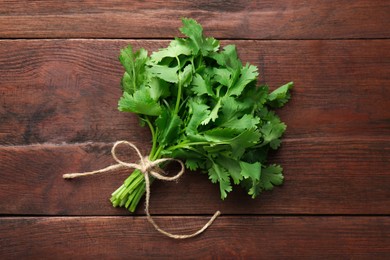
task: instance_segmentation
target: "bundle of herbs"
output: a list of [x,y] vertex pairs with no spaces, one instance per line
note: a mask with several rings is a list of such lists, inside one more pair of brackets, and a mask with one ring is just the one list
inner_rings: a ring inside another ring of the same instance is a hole
[[[187,38],[175,38],[167,47],[154,52],[149,57],[147,51],[142,48],[136,51],[130,46],[122,50],[119,58],[125,70],[121,83],[123,94],[119,101],[119,111],[137,113],[142,124],[150,128],[152,139],[152,146],[149,156],[150,161],[168,157],[182,160],[188,169],[206,173],[211,181],[219,186],[221,198],[225,200],[233,185],[241,185],[253,199],[263,192],[283,183],[282,167],[274,164],[267,165],[267,155],[270,149],[276,150],[281,144],[280,139],[287,127],[271,109],[282,107],[290,98],[289,90],[293,87],[292,81],[271,92],[266,85],[257,86],[258,67],[248,64],[243,65],[238,57],[235,45],[228,45],[221,49],[219,41],[211,37],[204,37],[202,26],[192,19],[182,19],[183,25],[180,30]],[[122,206],[134,212],[145,191],[144,173],[136,169],[112,195],[111,200],[113,206]]]

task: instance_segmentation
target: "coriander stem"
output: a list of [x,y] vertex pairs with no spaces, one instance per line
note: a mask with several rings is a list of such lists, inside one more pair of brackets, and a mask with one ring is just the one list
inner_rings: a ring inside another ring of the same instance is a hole
[[135,68],[133,65],[132,68],[133,75],[132,76],[133,82],[134,92],[136,89],[136,77]]
[[159,146],[157,150],[153,156],[152,155],[151,160],[155,160],[159,158],[160,154],[163,149],[163,146]]
[[188,148],[189,146],[202,145],[207,145],[211,143],[207,142],[191,142],[193,143],[189,142],[191,143],[180,143],[177,145],[169,147],[167,150],[171,151],[182,148]]
[[157,136],[153,126],[152,125],[148,117],[146,115],[145,121],[148,125],[150,129],[152,137],[152,148],[150,154],[150,158],[153,157],[156,150],[157,140]]
[[178,90],[176,102],[175,109],[175,114],[178,114],[179,109],[180,105],[180,103],[182,92],[182,85],[180,80],[179,79]]

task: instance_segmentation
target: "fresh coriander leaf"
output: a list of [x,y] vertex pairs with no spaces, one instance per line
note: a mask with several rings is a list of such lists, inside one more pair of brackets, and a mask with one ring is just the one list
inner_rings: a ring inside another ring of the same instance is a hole
[[189,112],[191,115],[188,123],[186,128],[186,132],[189,134],[195,134],[198,132],[198,128],[201,123],[202,122],[208,117],[210,113],[209,106],[203,103],[201,103],[199,99],[193,99],[191,100],[190,100],[188,105],[189,107]]
[[246,161],[251,163],[258,162],[262,163],[262,164],[266,163],[267,158],[270,147],[267,145],[263,145],[258,147],[257,146],[251,147],[247,149],[246,149],[245,153],[242,157],[242,159]]
[[246,66],[242,68],[241,73],[241,74],[238,80],[228,91],[228,95],[233,96],[231,95],[239,96],[247,85],[252,82],[256,80],[258,76],[257,67],[252,65],[246,64]]
[[282,135],[286,129],[286,125],[284,123],[280,122],[272,122],[268,121],[267,123],[263,125],[261,129],[261,133],[263,134],[264,142],[265,143],[270,143],[271,148],[276,149],[280,145],[280,141],[278,140]]
[[249,163],[242,161],[240,161],[239,164],[241,168],[241,170],[240,175],[241,175],[245,178],[251,178],[252,180],[256,180],[256,181],[260,179],[261,171],[261,165],[259,162],[253,163]]
[[169,90],[170,85],[169,83],[156,77],[154,77],[150,79],[150,81],[148,85],[150,86],[150,95],[152,98],[152,99],[157,101],[158,100],[161,98],[165,98],[171,95],[170,90],[170,88]]
[[222,200],[226,198],[227,197],[227,193],[231,191],[232,189],[231,185],[230,184],[230,180],[229,175],[226,169],[218,164],[214,163],[213,164],[212,166],[209,170],[209,177],[212,183],[216,183],[219,182],[221,197]]
[[240,165],[238,161],[227,156],[222,155],[220,154],[215,160],[219,165],[223,165],[227,170],[229,174],[233,180],[234,184],[239,184],[243,178],[243,176],[241,173],[241,169]]
[[219,126],[223,125],[226,122],[233,119],[233,120],[247,113],[244,111],[249,108],[246,105],[235,98],[233,97],[225,96],[221,98],[221,105],[222,103],[221,111],[220,115],[216,124]]
[[225,143],[227,144],[237,136],[238,134],[237,130],[229,128],[213,128],[202,133],[208,142],[215,143]]
[[177,83],[179,79],[178,76],[178,67],[169,67],[165,65],[153,65],[147,69],[150,74],[151,72],[151,75],[155,76],[161,79],[171,83]]
[[118,105],[118,109],[121,111],[130,112],[147,115],[153,116],[157,116],[161,114],[162,108],[159,103],[158,103],[151,97],[149,88],[143,88],[136,91],[131,95],[126,92],[124,92],[122,97],[119,101]]
[[290,95],[289,90],[293,88],[293,82],[290,82],[276,89],[269,94],[268,99],[268,104],[272,107],[281,107],[290,99]]
[[192,91],[199,96],[206,94],[212,97],[216,96],[215,95],[211,87],[210,83],[205,80],[201,75],[197,74],[194,75],[192,82]]
[[247,179],[243,179],[242,183],[241,181],[241,186],[248,191],[248,195],[250,195],[253,199],[257,197],[263,190],[261,186],[259,185],[260,181],[257,181],[249,178]]
[[191,19],[184,19],[186,18],[182,19],[183,27],[180,28],[180,31],[185,35],[189,37],[190,41],[188,42],[188,46],[190,46],[193,51],[193,54],[197,54],[201,47],[203,40],[203,29],[195,20]]
[[160,131],[157,139],[162,146],[163,146],[174,143],[174,142],[178,137],[182,121],[178,115],[172,113],[171,111],[167,110],[163,110],[163,111],[160,116],[156,119],[156,125]]
[[232,191],[232,187],[230,183],[230,180],[229,182],[227,181],[221,181],[223,182],[219,182],[220,189],[221,195],[221,199],[223,200],[227,197],[227,193]]
[[134,84],[132,76],[131,76],[126,72],[125,72],[121,80],[121,84],[123,91],[124,91],[130,94],[133,94],[136,89],[136,85]]
[[185,55],[187,56],[191,54],[191,49],[187,46],[182,41],[178,40],[173,40],[169,45],[167,48],[161,49],[159,51],[152,53],[151,58],[151,59],[154,63],[158,63],[159,62],[165,58],[170,57],[175,58],[173,57],[178,57],[181,55]]
[[222,85],[228,87],[228,88],[230,87],[232,82],[231,81],[231,73],[228,69],[222,68],[214,68],[214,76],[216,81]]
[[248,194],[251,195],[251,196],[253,199],[257,197],[262,191],[261,187],[258,184],[258,182],[252,180],[251,183],[252,181],[252,187],[250,187],[249,191],[248,189]]
[[244,91],[241,96],[243,97],[243,104],[245,104],[244,108],[248,109],[250,108],[255,110],[256,111],[262,111],[262,114],[267,111],[264,105],[267,101],[269,89],[268,86],[265,85],[254,88],[249,88]]
[[231,68],[232,70],[236,70],[240,71],[241,67],[242,69],[242,64],[238,57],[236,47],[235,45],[226,45],[220,53],[215,52],[210,55],[209,56],[217,61],[218,64],[222,67]]
[[261,170],[263,171],[262,172],[259,185],[262,189],[267,190],[272,190],[274,186],[282,184],[284,179],[282,172],[283,170],[281,166],[277,165],[271,165]]
[[230,145],[232,148],[232,156],[235,158],[240,158],[244,153],[246,148],[253,146],[258,143],[259,140],[261,135],[259,131],[254,128],[250,129],[248,129],[244,131],[236,137],[230,140]]
[[221,106],[221,100],[219,99],[215,106],[213,108],[211,112],[208,117],[205,118],[201,123],[202,125],[206,125],[207,124],[211,121],[213,121],[213,122],[217,119],[219,110],[220,110]]
[[252,128],[258,124],[259,124],[260,120],[261,119],[257,117],[249,114],[246,114],[240,118],[234,117],[231,118],[227,121],[220,125],[220,127],[225,127],[240,130],[248,129]]
[[122,79],[122,86],[124,90],[130,94],[133,94],[138,88],[143,83],[147,76],[145,72],[145,65],[148,59],[147,52],[145,49],[141,48],[137,52],[133,53],[133,48],[129,45],[128,47],[122,50],[120,54],[119,59],[126,71]]
[[179,148],[174,150],[169,154],[175,158],[181,159],[184,160],[190,159],[197,162],[199,166],[204,164],[205,160],[204,161],[204,156],[196,149],[187,150],[188,146],[187,148],[186,145],[181,145],[182,148]]
[[188,19],[184,18],[183,20],[182,18],[183,25],[180,29],[181,32],[185,35],[189,37],[187,43],[187,44],[192,50],[194,55],[197,55],[199,51],[204,55],[206,55],[210,52],[217,51],[219,48],[219,41],[211,37],[212,38],[205,38],[203,35],[203,30],[202,26],[192,19]]
[[179,82],[182,86],[186,86],[190,84],[192,80],[192,74],[193,68],[191,64],[188,64],[179,75]]
[[187,168],[193,171],[197,170],[199,168],[198,161],[194,159],[186,159],[185,164]]

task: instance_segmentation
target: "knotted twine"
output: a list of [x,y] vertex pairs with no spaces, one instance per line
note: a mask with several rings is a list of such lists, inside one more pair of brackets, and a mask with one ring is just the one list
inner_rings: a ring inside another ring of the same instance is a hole
[[[133,143],[126,141],[118,141],[112,146],[111,154],[114,160],[118,163],[99,170],[88,172],[76,173],[72,173],[64,174],[63,177],[65,179],[70,179],[85,176],[108,172],[122,168],[127,168],[138,169],[143,173],[145,181],[146,198],[145,199],[145,212],[147,216],[147,220],[153,225],[156,230],[165,235],[171,238],[178,239],[184,239],[194,237],[200,234],[206,230],[220,214],[220,211],[215,212],[211,219],[201,228],[197,231],[191,234],[183,235],[179,235],[170,233],[160,228],[155,222],[151,216],[149,211],[150,191],[150,175],[157,179],[167,181],[173,181],[178,179],[185,172],[185,168],[183,162],[177,159],[171,158],[163,158],[152,161],[151,162],[147,156],[143,156],[137,147]],[[117,157],[116,152],[116,147],[121,144],[125,144],[129,146],[135,150],[140,159],[139,163],[128,163],[121,160]],[[155,171],[162,162],[174,161],[179,163],[182,169],[175,175],[171,177],[166,176],[162,175]]]

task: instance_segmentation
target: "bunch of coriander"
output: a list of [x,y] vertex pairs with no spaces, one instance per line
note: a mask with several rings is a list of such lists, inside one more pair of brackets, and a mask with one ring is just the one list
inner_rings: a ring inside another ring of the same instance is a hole
[[[256,86],[258,75],[257,67],[249,64],[243,65],[238,57],[235,45],[227,45],[221,51],[219,41],[211,37],[204,37],[202,26],[192,19],[182,19],[183,25],[179,30],[188,38],[177,38],[169,43],[168,47],[152,53],[149,57],[146,50],[142,48],[135,52],[130,45],[121,51],[120,60],[125,69],[121,83],[123,94],[119,101],[119,110],[137,114],[143,123],[149,127],[152,137],[152,146],[149,156],[150,161],[165,157],[170,157],[182,160],[188,169],[207,173],[210,180],[219,186],[221,199],[225,199],[232,188],[233,184],[242,186],[253,199],[263,191],[273,189],[274,185],[280,185],[283,181],[282,168],[278,165],[267,165],[267,154],[270,149],[277,149],[281,143],[280,138],[287,127],[271,109],[282,106],[290,99],[289,90],[293,85],[292,81],[269,93],[268,86]],[[145,191],[144,175],[136,169],[112,195],[111,201],[114,206],[123,206],[134,212]]]

